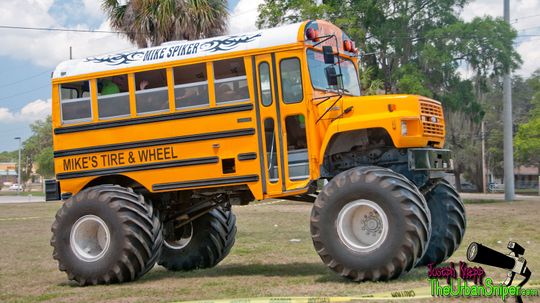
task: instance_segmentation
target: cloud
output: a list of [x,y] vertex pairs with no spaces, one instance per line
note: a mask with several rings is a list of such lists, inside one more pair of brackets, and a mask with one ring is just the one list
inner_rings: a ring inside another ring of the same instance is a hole
[[518,74],[524,76],[528,76],[536,70],[540,68],[540,41],[537,37],[523,42],[517,46],[517,51],[522,55],[523,64],[520,69],[515,72]]
[[[125,38],[113,33],[91,33],[73,32],[0,29],[0,55],[28,61],[36,65],[52,69],[62,61],[69,59],[69,47],[73,47],[73,58],[82,58],[93,55],[119,51],[135,47]],[[2,24],[6,25],[17,26],[53,28],[61,28],[66,27],[86,30],[90,29],[86,21],[92,20],[102,20],[98,30],[105,31],[110,31],[109,21],[99,7],[100,1],[92,0],[84,0],[84,15],[88,15],[88,20],[81,18],[77,24],[66,25],[59,23],[59,19],[53,17],[51,8],[53,4],[52,0],[37,1],[33,0],[20,0],[16,1],[0,1],[0,12],[2,12]],[[63,10],[63,14],[71,13]]]
[[244,32],[248,32],[256,30],[257,28],[255,24],[258,16],[258,6],[264,2],[264,0],[240,0],[237,5],[234,9],[230,16],[229,23],[228,34],[236,34]]
[[4,107],[0,107],[0,124],[8,124],[20,122],[25,122],[29,123],[46,118],[47,116],[51,114],[51,105],[52,107],[51,99],[44,100],[38,99],[27,104],[19,111],[13,111],[9,109]]
[[[522,67],[515,72],[527,78],[534,71],[540,68],[540,36],[526,36],[529,35],[540,35],[540,28],[538,24],[540,17],[537,12],[540,11],[540,1],[536,0],[519,0],[510,2],[510,23],[518,32],[522,37],[518,37],[514,47],[521,56],[523,61]],[[477,0],[471,2],[466,5],[461,14],[465,21],[469,21],[476,17],[480,17],[488,15],[498,17],[503,17],[503,1],[483,0]]]
[[103,12],[101,8],[101,5],[102,1],[96,0],[83,0],[84,7],[87,14],[93,17],[100,18],[103,16]]

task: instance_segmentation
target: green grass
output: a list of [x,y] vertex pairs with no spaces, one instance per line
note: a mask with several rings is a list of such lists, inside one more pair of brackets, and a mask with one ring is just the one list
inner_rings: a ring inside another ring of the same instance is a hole
[[[117,285],[86,287],[79,287],[69,281],[64,273],[59,271],[56,262],[51,258],[52,249],[49,245],[51,225],[60,203],[0,204],[0,302],[167,302],[184,300],[284,296],[350,296],[408,289],[428,286],[426,268],[416,268],[399,279],[388,282],[353,283],[341,278],[325,266],[313,249],[309,232],[310,205],[290,202],[278,204],[232,208],[237,215],[238,232],[236,243],[228,257],[215,268],[188,272],[169,272],[157,266],[138,281]],[[509,204],[504,202],[472,203],[466,205],[468,216],[468,228],[463,244],[450,260],[454,261],[465,260],[465,251],[470,241],[476,241],[505,253],[508,240],[516,241],[526,248],[526,257],[534,275],[540,268],[540,236],[537,216],[539,201],[528,201]],[[505,276],[505,271],[485,266],[488,276],[501,281]],[[300,239],[300,242],[290,242],[290,239]],[[485,302],[498,301],[494,299]]]

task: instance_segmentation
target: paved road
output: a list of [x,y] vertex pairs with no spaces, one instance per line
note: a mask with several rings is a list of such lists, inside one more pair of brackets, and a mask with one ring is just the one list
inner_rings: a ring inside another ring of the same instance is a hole
[[[12,196],[0,196],[0,204],[11,203],[17,203],[40,202],[45,202],[44,196],[18,196],[14,195]],[[479,193],[462,193],[460,194],[463,199],[474,200],[504,200],[504,193],[491,193],[487,194]],[[540,196],[516,195],[516,200],[539,201],[540,203]]]
[[19,203],[38,202],[45,202],[45,197],[43,196],[18,196],[15,195],[11,196],[0,196],[0,204],[11,203]]
[[[490,193],[486,194],[480,193],[462,193],[460,194],[463,199],[474,200],[504,200],[504,193]],[[515,196],[515,200],[537,201],[540,201],[540,196],[536,196],[522,195],[516,194]]]

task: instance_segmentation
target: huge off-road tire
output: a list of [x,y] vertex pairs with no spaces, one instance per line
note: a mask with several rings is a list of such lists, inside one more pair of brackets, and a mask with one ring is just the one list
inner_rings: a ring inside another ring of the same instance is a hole
[[425,252],[430,235],[430,214],[423,196],[413,184],[403,176],[388,169],[377,167],[359,167],[342,172],[331,180],[323,189],[316,199],[311,215],[311,233],[315,249],[325,264],[340,275],[355,281],[384,281],[395,278],[412,269]]
[[449,258],[458,248],[462,241],[466,227],[466,217],[464,205],[457,191],[445,180],[438,180],[425,195],[426,200],[431,213],[431,219],[432,232],[428,248],[418,265],[426,265],[432,263],[439,264]]
[[[169,270],[178,271],[187,271],[196,269],[209,268],[214,267],[228,255],[235,241],[236,230],[236,218],[232,211],[218,207],[198,218],[190,223],[177,228],[173,226],[166,226],[164,233],[164,242],[162,248],[161,254],[158,264]],[[175,224],[174,220],[166,224]]]
[[134,193],[131,189],[113,185],[101,185],[85,189],[64,203],[56,215],[56,219],[52,226],[52,234],[51,244],[54,248],[53,257],[58,261],[60,270],[66,272],[70,280],[74,280],[80,285],[90,285],[116,283],[131,281],[141,276],[151,269],[159,257],[160,248],[163,241],[162,236],[161,225],[157,211],[148,200],[147,203],[141,195]]

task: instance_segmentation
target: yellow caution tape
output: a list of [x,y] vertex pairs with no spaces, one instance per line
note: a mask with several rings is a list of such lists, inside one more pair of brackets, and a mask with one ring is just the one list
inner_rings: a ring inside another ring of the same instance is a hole
[[[184,301],[176,301],[179,303],[258,303],[323,303],[346,302],[369,301],[387,301],[394,300],[398,301],[407,300],[414,300],[434,298],[431,294],[431,288],[427,286],[425,287],[416,288],[405,290],[392,291],[379,293],[345,297],[272,297],[250,298],[230,299],[208,300]],[[527,283],[525,288],[530,289],[532,286],[540,286],[540,281],[535,281],[533,282]],[[538,287],[532,287],[533,289],[540,288]]]

